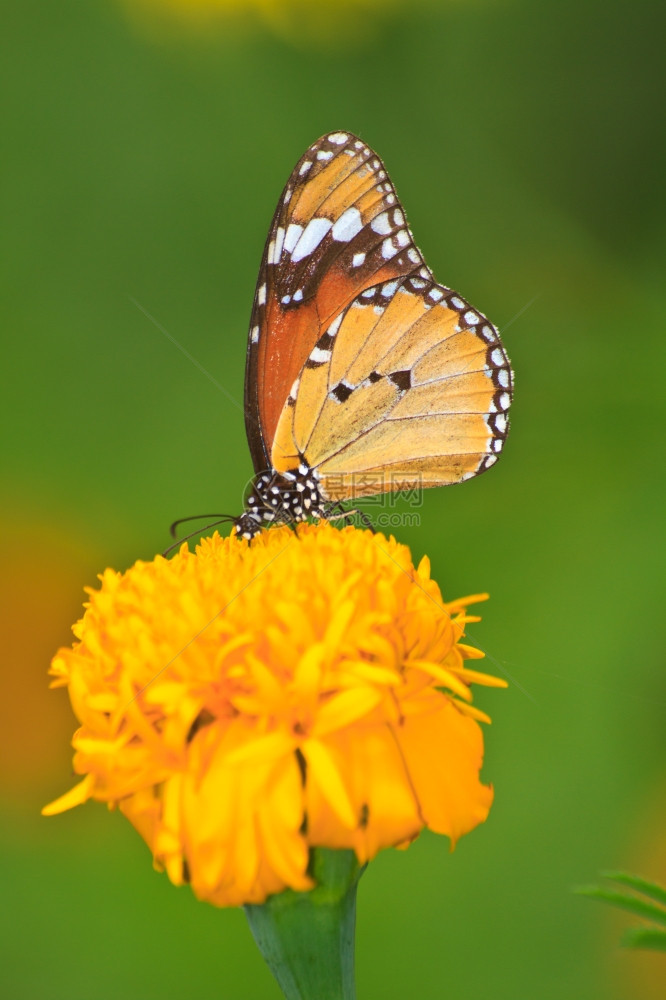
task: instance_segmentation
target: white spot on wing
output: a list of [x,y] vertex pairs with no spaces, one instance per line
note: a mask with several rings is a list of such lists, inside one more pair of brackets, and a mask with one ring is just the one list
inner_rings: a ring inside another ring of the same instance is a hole
[[335,336],[337,333],[341,324],[343,316],[343,313],[340,313],[333,321],[329,326],[327,332],[331,336]]
[[389,282],[384,285],[381,290],[382,296],[388,298],[392,296],[395,292],[398,286],[399,281],[395,281]]
[[312,166],[312,161],[305,161],[302,165],[299,171],[299,175],[302,176],[308,172]]
[[495,348],[491,353],[491,359],[496,366],[500,366],[504,364],[504,354],[500,348]]
[[297,243],[292,254],[292,262],[296,263],[306,257],[314,251],[332,227],[331,220],[324,218],[314,218],[308,224]]
[[444,297],[444,293],[438,287],[433,287],[428,294],[429,297],[435,301],[439,301],[440,299]]
[[509,373],[507,369],[500,369],[497,376],[499,384],[504,388],[509,388],[510,381],[509,377]]
[[398,248],[395,248],[390,238],[383,240],[381,252],[384,259],[388,260],[395,256],[398,252]]
[[334,155],[332,151],[328,150],[320,150],[317,154],[317,159],[325,161],[331,159]]
[[331,359],[331,354],[330,350],[323,350],[316,346],[312,351],[310,355],[310,359],[314,362],[327,362]]
[[258,343],[260,329],[259,326],[253,326],[251,333],[251,343]]
[[347,242],[354,238],[363,228],[363,224],[360,211],[355,207],[350,207],[339,217],[333,226],[332,231],[332,236],[334,240],[342,242]]
[[260,286],[257,295],[257,301],[259,305],[264,305],[266,301],[266,285],[265,283]]
[[336,132],[328,136],[328,140],[333,143],[337,145],[341,145],[345,143],[349,137],[347,133],[341,132]]
[[379,235],[387,235],[393,230],[387,212],[383,212],[372,220],[370,225],[372,230]]
[[279,263],[282,253],[285,235],[285,231],[283,227],[278,227],[276,234],[274,253],[273,257],[275,265]]
[[352,266],[357,267],[361,266],[364,262],[366,257],[366,253],[358,253],[354,255],[352,261]]
[[295,223],[291,223],[287,230],[284,242],[284,249],[288,252],[292,252],[300,236],[303,231],[303,227]]
[[303,297],[303,289],[299,289],[294,293],[293,297],[293,301],[302,301]]

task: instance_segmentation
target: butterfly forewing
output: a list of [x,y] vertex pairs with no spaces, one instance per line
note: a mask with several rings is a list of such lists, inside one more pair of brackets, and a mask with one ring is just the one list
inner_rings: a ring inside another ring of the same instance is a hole
[[321,393],[320,380],[307,377],[307,362],[333,322],[364,290],[422,269],[428,274],[405,221],[404,214],[382,162],[366,144],[351,133],[337,132],[322,137],[309,148],[293,170],[276,210],[264,252],[255,297],[249,336],[245,396],[246,427],[255,469],[259,471],[271,466],[276,452],[280,452],[279,468],[290,468],[299,455],[285,452],[275,437],[280,416],[297,379],[302,374],[299,391],[318,400]]

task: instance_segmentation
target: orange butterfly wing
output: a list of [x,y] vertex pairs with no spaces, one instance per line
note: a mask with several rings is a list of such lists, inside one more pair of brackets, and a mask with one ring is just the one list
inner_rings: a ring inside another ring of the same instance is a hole
[[277,472],[286,471],[302,458],[316,472],[322,497],[329,500],[350,499],[384,492],[452,484],[481,473],[496,463],[508,432],[508,410],[511,403],[513,383],[511,367],[495,327],[456,293],[435,282],[424,267],[420,273],[367,288],[330,324],[305,363],[298,385],[282,410],[271,457]]
[[424,268],[422,258],[415,247],[393,187],[382,162],[364,142],[348,132],[336,132],[322,137],[307,150],[292,172],[280,200],[270,228],[257,283],[248,344],[245,391],[246,428],[255,472],[271,467],[277,426],[291,389],[329,323],[368,287]]

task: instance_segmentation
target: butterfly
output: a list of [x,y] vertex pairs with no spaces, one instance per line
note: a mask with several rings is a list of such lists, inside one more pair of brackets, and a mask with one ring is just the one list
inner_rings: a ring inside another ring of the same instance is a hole
[[365,142],[349,132],[336,131],[319,138],[298,161],[281,196],[268,235],[259,273],[249,331],[245,386],[245,424],[255,475],[244,513],[233,520],[236,533],[249,540],[269,523],[298,521],[310,517],[333,517],[341,502],[392,491],[455,484],[487,471],[499,459],[508,430],[514,375],[496,328],[458,293],[437,282],[414,243],[403,209],[381,160]]

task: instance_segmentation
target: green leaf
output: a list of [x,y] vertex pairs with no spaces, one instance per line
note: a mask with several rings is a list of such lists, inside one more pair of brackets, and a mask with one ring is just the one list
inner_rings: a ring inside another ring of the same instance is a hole
[[595,886],[584,886],[575,890],[580,894],[608,902],[641,917],[666,925],[666,910],[632,895],[621,893]]
[[602,872],[602,876],[617,882],[628,886],[656,901],[666,906],[666,888],[648,880],[628,873],[616,871],[609,871],[607,872]]
[[622,943],[625,947],[632,948],[642,948],[666,952],[666,932],[656,928],[635,928],[626,932],[622,939]]

